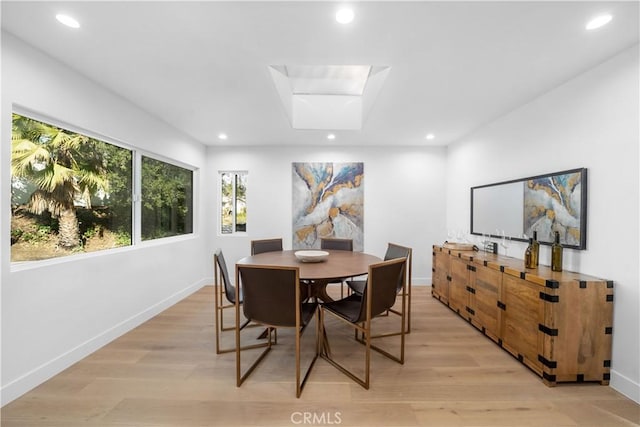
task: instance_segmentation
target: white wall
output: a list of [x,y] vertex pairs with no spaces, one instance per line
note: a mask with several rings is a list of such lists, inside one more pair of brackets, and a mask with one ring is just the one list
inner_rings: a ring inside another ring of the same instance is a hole
[[[565,268],[614,281],[613,354],[611,372],[611,386],[640,403],[640,368],[639,215],[639,88],[638,45],[622,53],[475,132],[449,147],[447,170],[447,228],[469,228],[469,187],[580,167],[588,168],[588,214],[587,251],[565,250]],[[541,248],[541,262],[547,265],[550,258],[547,245]],[[518,244],[508,252],[522,258],[524,245]]]
[[2,63],[0,171],[1,176],[0,197],[2,207],[0,219],[2,372],[2,405],[7,403],[121,334],[141,323],[205,284],[211,282],[210,254],[206,252],[205,236],[210,234],[210,224],[198,222],[203,218],[202,192],[211,190],[196,184],[195,234],[188,237],[165,239],[140,246],[47,261],[37,268],[12,267],[10,261],[9,159],[12,104],[18,105],[54,119],[199,168],[204,166],[205,148],[117,96],[9,35],[2,33]]
[[[292,162],[364,162],[364,214],[365,252],[383,256],[388,242],[392,242],[412,247],[414,256],[413,265],[414,284],[431,284],[432,245],[446,238],[444,209],[445,193],[444,180],[445,148],[411,147],[385,148],[379,147],[361,148],[328,146],[324,147],[269,147],[209,148],[207,163],[211,173],[210,180],[215,183],[219,170],[248,170],[248,226],[246,236],[216,236],[211,251],[218,247],[222,248],[229,266],[250,253],[250,240],[260,238],[283,237],[285,249],[290,249],[292,244]],[[215,198],[207,203],[215,206]],[[210,197],[219,197],[216,193]]]

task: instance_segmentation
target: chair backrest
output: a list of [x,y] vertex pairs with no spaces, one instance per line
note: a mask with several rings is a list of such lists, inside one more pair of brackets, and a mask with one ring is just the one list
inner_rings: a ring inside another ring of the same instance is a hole
[[404,271],[406,263],[406,258],[402,257],[393,259],[370,265],[369,268],[366,287],[363,293],[360,314],[357,322],[365,321],[367,317],[367,305],[370,299],[371,309],[370,317],[372,318],[384,312],[395,304],[396,297],[398,293],[397,287],[399,282],[402,283]]
[[296,323],[296,305],[301,305],[299,277],[299,267],[277,267],[246,265],[237,265],[238,272],[243,292],[243,309],[245,318],[272,326],[294,327],[300,323]]
[[269,239],[251,240],[251,255],[254,255],[266,252],[283,251],[283,238],[275,238],[273,239]]
[[225,295],[227,299],[230,303],[235,303],[235,288],[230,281],[227,266],[222,251],[218,247],[214,254],[214,260],[215,266],[214,270],[215,280],[221,277],[225,291]]
[[321,249],[353,251],[353,240],[344,238],[321,238]]
[[[407,264],[405,268],[405,276],[407,281],[407,285],[409,285],[411,280],[412,270],[411,266],[412,262],[412,249],[408,247],[403,246],[391,243],[388,243],[388,247],[385,255],[384,260],[388,260],[400,258],[407,258]],[[400,281],[397,288],[398,293],[402,287],[402,282]]]

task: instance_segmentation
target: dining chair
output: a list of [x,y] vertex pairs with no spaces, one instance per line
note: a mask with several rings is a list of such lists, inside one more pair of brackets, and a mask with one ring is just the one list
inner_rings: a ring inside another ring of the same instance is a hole
[[321,249],[328,250],[340,250],[353,251],[353,240],[346,238],[321,238]]
[[[353,240],[345,238],[321,238],[321,249],[326,250],[338,250],[353,251]],[[340,284],[340,294],[342,299],[344,296],[344,290],[345,280],[340,280],[342,281],[330,282],[330,284]]]
[[[401,316],[400,337],[400,355],[396,356],[372,343],[372,334],[371,326],[373,318],[383,313],[394,305],[397,296],[401,294],[403,307],[405,305],[406,292],[398,293],[397,288],[399,282],[404,283],[403,277],[406,264],[406,258],[397,258],[370,265],[368,271],[367,279],[363,295],[352,294],[342,299],[321,304],[320,317],[321,357],[366,389],[369,389],[370,381],[370,355],[373,350],[399,363],[404,365],[404,349],[405,345],[404,322],[404,315]],[[358,345],[365,344],[364,378],[358,376],[335,359],[331,350],[326,329],[326,312],[354,328],[356,335],[360,333],[363,337],[362,342],[356,341]]]
[[[410,333],[411,327],[411,311],[412,267],[412,248],[399,245],[392,243],[389,243],[383,260],[388,260],[398,258],[407,258],[407,265],[405,273],[406,288],[406,303],[407,301],[405,319],[406,323],[404,327],[406,334]],[[350,280],[345,282],[350,290],[357,295],[362,295],[366,284],[366,280]],[[390,312],[401,316],[402,312],[393,308],[388,311]],[[398,288],[398,292],[402,291],[402,284],[399,284]],[[395,334],[396,336],[398,333],[386,334],[386,336]]]
[[[222,332],[234,330],[235,326],[224,326],[224,312],[228,309],[234,308],[236,304],[236,297],[239,305],[243,304],[243,296],[241,288],[236,294],[236,286],[233,285],[230,280],[226,263],[222,250],[218,248],[214,254],[214,290],[216,326],[215,332],[216,336],[216,354],[234,352],[236,347],[225,348],[221,348]],[[259,326],[257,325],[250,325],[250,320],[246,319],[240,326],[241,330],[249,326]],[[246,348],[257,348],[266,346],[267,342],[261,342]]]
[[274,238],[272,239],[267,239],[251,240],[251,255],[254,255],[266,252],[283,251],[283,238]]
[[[271,331],[277,328],[293,328],[295,332],[295,361],[296,383],[296,398],[300,396],[313,366],[319,355],[319,321],[316,321],[315,354],[303,376],[301,372],[301,337],[307,327],[318,310],[316,302],[303,302],[298,267],[285,267],[250,265],[236,265],[236,281],[241,284],[244,297],[242,308],[245,317],[253,322],[263,325]],[[240,345],[241,337],[241,327],[236,327],[236,378],[238,388],[244,382],[271,349],[274,343],[271,338],[271,332],[268,336],[268,346],[263,350],[249,367],[242,374],[241,363],[241,353],[243,349]],[[240,326],[240,315],[238,302],[236,302],[236,325]]]

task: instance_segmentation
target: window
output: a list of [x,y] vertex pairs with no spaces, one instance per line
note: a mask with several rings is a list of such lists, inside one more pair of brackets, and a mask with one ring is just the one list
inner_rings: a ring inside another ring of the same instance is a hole
[[[143,155],[138,152],[20,114],[12,113],[11,181],[11,262],[20,262],[41,260],[132,245],[142,241],[193,233],[193,189],[194,171],[189,169]],[[139,196],[134,198],[140,203],[132,203],[135,189]]]
[[246,223],[247,213],[246,200],[247,178],[247,172],[220,172],[221,192],[221,198],[220,202],[221,210],[221,223],[220,230],[221,234],[233,234],[239,232],[246,232]]
[[193,232],[193,171],[142,155],[141,163],[142,167],[141,182],[141,239],[146,240],[191,233]]
[[132,244],[132,205],[131,201],[132,175],[132,151],[91,137],[14,113],[12,119],[11,174],[11,261],[31,261],[63,256],[80,252],[92,252]]

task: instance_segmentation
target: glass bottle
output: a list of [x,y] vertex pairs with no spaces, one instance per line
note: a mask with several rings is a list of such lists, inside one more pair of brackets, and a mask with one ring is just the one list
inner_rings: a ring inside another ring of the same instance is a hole
[[529,268],[537,268],[539,264],[539,251],[540,245],[537,239],[537,231],[533,231],[533,237],[531,245],[532,245],[532,264],[534,266]]
[[525,252],[524,256],[525,268],[535,268],[535,266],[533,262],[533,238],[529,238],[529,244],[526,249]]
[[552,271],[560,272],[562,271],[563,257],[563,248],[560,242],[560,236],[558,230],[555,233],[555,239],[552,245],[551,250],[551,267]]

